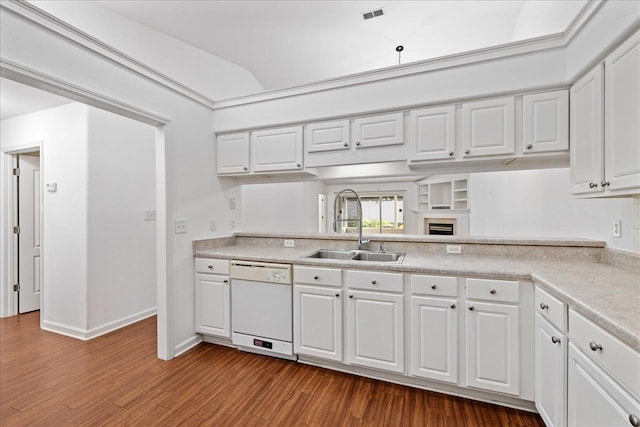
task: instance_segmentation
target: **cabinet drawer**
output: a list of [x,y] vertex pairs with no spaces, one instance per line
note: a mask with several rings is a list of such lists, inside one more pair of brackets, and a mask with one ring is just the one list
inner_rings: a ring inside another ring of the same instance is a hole
[[293,270],[294,274],[293,278],[295,283],[300,283],[317,285],[332,286],[338,287],[342,286],[342,269],[294,266]]
[[229,261],[227,260],[218,259],[196,258],[195,261],[195,269],[196,273],[210,273],[224,275],[229,275]]
[[398,292],[403,292],[403,275],[396,273],[390,273],[371,271],[347,271],[347,283],[349,288],[371,290]]
[[632,392],[636,397],[640,396],[640,354],[604,330],[573,310],[569,310],[569,330],[570,340],[590,358],[599,364]]
[[566,334],[567,324],[566,326],[567,312],[567,308],[566,304],[557,299],[538,287],[536,285],[535,292],[535,311],[538,313],[562,332]]
[[516,303],[519,302],[519,283],[516,281],[511,281],[487,279],[478,279],[468,278],[466,281],[466,298],[479,299],[493,301],[512,302]]
[[411,292],[414,294],[418,294],[440,296],[449,296],[454,297],[458,296],[457,281],[456,277],[424,275],[411,275]]

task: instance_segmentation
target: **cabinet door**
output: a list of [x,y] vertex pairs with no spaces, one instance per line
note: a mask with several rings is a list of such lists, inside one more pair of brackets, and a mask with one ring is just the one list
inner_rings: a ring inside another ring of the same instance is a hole
[[467,385],[470,386],[515,395],[519,395],[519,307],[511,305],[473,302],[466,302],[466,345]]
[[404,331],[403,324],[404,320],[403,299],[401,295],[349,290],[348,311],[348,337],[349,343],[348,358],[349,363],[400,373],[404,373]]
[[568,373],[568,425],[584,427],[592,426],[596,427],[609,426],[607,427],[638,425],[638,420],[640,416],[640,403],[626,392],[599,367],[585,356],[577,347],[570,342],[569,346]]
[[333,360],[342,361],[342,290],[308,286],[294,285],[293,294],[293,320],[294,342],[294,352]]
[[228,277],[224,276],[201,274],[195,275],[195,298],[196,304],[195,317],[196,332],[211,335],[226,337],[231,337],[230,324],[230,287]]
[[605,184],[611,190],[640,189],[640,32],[638,32],[616,49],[605,61]]
[[410,118],[409,161],[419,161],[445,159],[455,159],[455,106],[442,107],[432,108],[411,111]]
[[249,133],[239,133],[235,134],[219,135],[217,138],[217,174],[238,174],[249,173]]
[[569,146],[569,119],[568,90],[557,91],[525,95],[523,99],[523,154],[568,150]]
[[538,314],[536,314],[535,325],[535,404],[546,425],[550,427],[560,427],[566,425],[567,385],[566,381],[567,369],[567,339]]
[[457,383],[458,331],[457,299],[443,299],[411,296],[411,375],[453,383]]
[[354,121],[354,137],[356,148],[363,148],[385,146],[396,145],[400,145],[404,143],[404,118],[403,113],[390,114],[356,119]]
[[302,169],[303,150],[302,127],[300,126],[293,127],[263,130],[252,132],[251,137],[251,163],[253,172],[264,172],[279,171],[298,170]]
[[310,153],[327,151],[344,150],[348,150],[350,146],[350,120],[341,120],[339,121],[316,123],[310,124],[305,126],[305,138],[306,151]]
[[510,97],[463,104],[463,142],[465,158],[492,155],[513,154],[515,150],[515,127],[514,98]]
[[600,64],[572,86],[570,93],[570,133],[571,137],[570,152],[570,170],[572,190],[572,194],[581,194],[599,192],[604,191],[600,184],[604,177],[603,95],[603,76],[602,65]]

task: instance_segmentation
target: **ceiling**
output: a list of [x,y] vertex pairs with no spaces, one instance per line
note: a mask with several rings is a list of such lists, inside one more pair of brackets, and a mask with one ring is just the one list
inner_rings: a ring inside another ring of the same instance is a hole
[[[326,1],[318,0],[296,1],[243,1],[101,0],[94,2],[107,9],[244,67],[253,73],[266,90],[294,86],[387,67],[399,64],[396,45],[403,45],[402,63],[414,62],[564,31],[585,4],[586,0],[510,0],[488,1],[482,0],[412,1]],[[362,13],[382,8],[385,15],[367,20],[362,19]]]
[[72,100],[37,89],[30,86],[24,85],[8,79],[0,77],[0,120],[55,107],[73,102]]

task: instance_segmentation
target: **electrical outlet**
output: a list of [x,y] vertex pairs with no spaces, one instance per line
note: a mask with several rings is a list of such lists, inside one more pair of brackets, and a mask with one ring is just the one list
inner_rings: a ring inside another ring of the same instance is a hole
[[612,235],[615,237],[621,237],[621,220],[615,220],[617,221],[613,221],[612,228]]
[[459,245],[446,245],[446,253],[449,254],[460,254],[462,253],[461,246]]
[[237,209],[236,208],[236,199],[234,198],[230,198],[229,201],[229,205],[231,210]]
[[210,230],[212,231],[216,231],[216,220],[215,218],[211,218],[210,221]]
[[175,233],[178,234],[182,234],[187,233],[187,220],[185,219],[176,219],[175,222]]
[[295,243],[294,240],[290,240],[286,239],[284,241],[284,247],[288,248],[292,248],[295,247]]
[[156,214],[156,210],[145,210],[145,214],[144,219],[147,220],[155,220],[157,219]]

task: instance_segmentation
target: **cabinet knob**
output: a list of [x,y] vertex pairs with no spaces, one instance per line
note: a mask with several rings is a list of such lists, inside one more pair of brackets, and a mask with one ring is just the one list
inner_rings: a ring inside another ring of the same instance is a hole
[[603,349],[602,345],[593,341],[589,343],[589,346],[592,351],[596,351],[601,350]]
[[452,150],[450,153],[449,151],[449,156],[454,156],[454,152]]
[[544,303],[540,303],[540,308],[543,310],[548,309],[548,305]]
[[223,282],[223,283],[227,283],[230,281],[228,279],[224,279]]
[[497,293],[496,289],[492,289],[490,292],[490,294],[495,295]]
[[437,287],[434,283],[431,287],[431,289],[435,290]]
[[601,181],[600,185],[603,187],[609,186],[610,184],[610,182],[605,180]]
[[353,295],[349,295],[349,298],[353,298]]
[[338,293],[336,293],[335,296],[338,297],[341,295]]
[[361,144],[360,141],[357,141],[356,144],[358,146],[362,145]]
[[589,184],[589,188],[597,188],[598,184],[594,182],[590,182]]
[[248,167],[244,166],[243,169],[245,171],[249,170],[248,169]]
[[315,277],[314,275],[314,280],[318,280],[319,278],[320,277],[316,275]]
[[555,344],[560,343],[561,341],[560,339],[555,336],[552,336],[551,339],[552,343]]
[[466,153],[464,154],[470,154],[470,150],[468,149],[467,148],[464,152]]
[[300,168],[302,166],[300,165],[302,164],[298,163],[297,162],[296,167]]
[[526,144],[526,149],[531,150],[533,148],[532,144],[528,144],[527,146]]
[[456,304],[452,304],[450,307],[451,309],[455,309],[456,308]]
[[470,306],[469,309],[470,311],[474,311],[475,309],[475,307],[474,306]]
[[640,418],[637,416],[633,414],[630,414],[629,416],[629,420],[630,424],[634,427],[640,427]]
[[345,146],[343,147],[348,147],[348,143],[345,142],[343,145]]
[[208,265],[208,267],[207,265],[208,269],[212,270],[213,269],[213,265]]
[[376,285],[377,284],[376,280],[372,280],[371,283],[372,285]]

